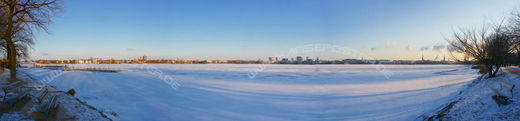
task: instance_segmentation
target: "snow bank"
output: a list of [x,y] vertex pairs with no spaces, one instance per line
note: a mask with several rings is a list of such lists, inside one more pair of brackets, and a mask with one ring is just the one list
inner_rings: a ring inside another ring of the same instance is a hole
[[[493,95],[496,95],[489,89],[492,88],[498,89],[501,93],[502,92],[507,96],[511,97],[512,94],[507,90],[500,86],[500,81],[506,81],[516,85],[516,86],[520,85],[520,77],[514,74],[507,72],[502,72],[498,77],[485,79],[478,79],[474,80],[472,84],[468,85],[468,88],[460,92],[458,98],[454,100],[453,105],[447,110],[443,113],[436,112],[435,114],[428,114],[421,118],[431,117],[432,115],[436,115],[443,114],[441,120],[516,120],[520,119],[520,103],[517,101],[520,101],[520,90],[517,86],[513,91],[513,103],[508,105],[502,106],[498,106],[492,98]],[[435,120],[440,120],[437,116]]]

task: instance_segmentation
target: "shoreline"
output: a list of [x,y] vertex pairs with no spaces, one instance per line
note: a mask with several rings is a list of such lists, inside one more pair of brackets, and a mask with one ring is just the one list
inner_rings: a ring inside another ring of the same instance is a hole
[[520,90],[517,88],[513,89],[513,93],[507,96],[512,96],[513,103],[506,105],[500,106],[493,101],[492,98],[493,93],[489,88],[494,88],[498,89],[503,92],[508,92],[500,87],[500,81],[506,81],[518,85],[520,84],[520,73],[520,69],[514,68],[503,68],[500,75],[496,77],[492,78],[486,78],[486,75],[482,75],[475,79],[463,89],[459,93],[456,98],[440,107],[429,113],[426,113],[418,117],[416,120],[426,120],[430,121],[437,120],[511,120],[520,119],[520,110],[517,109],[520,105],[518,101],[520,98],[518,98],[518,94]]
[[[17,110],[13,110],[0,114],[0,120],[103,120],[112,121],[112,119],[101,111],[96,108],[77,98],[63,91],[59,90],[52,86],[46,84],[45,88],[49,89],[49,94],[58,96],[58,107],[55,112],[55,116],[43,117],[42,116],[41,112],[37,112],[35,109],[37,105],[34,100],[32,95],[36,94],[39,91],[34,88],[29,88],[29,93],[26,97],[27,101]],[[27,82],[32,83],[36,82],[33,77],[21,71],[18,74],[19,79]],[[4,74],[3,76],[8,74]]]

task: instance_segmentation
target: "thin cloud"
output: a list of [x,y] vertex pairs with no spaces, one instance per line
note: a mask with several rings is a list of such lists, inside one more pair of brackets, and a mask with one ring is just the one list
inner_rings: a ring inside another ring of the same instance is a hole
[[410,52],[414,50],[414,45],[413,44],[409,44],[406,48],[406,50]]
[[452,46],[446,46],[446,48],[448,51],[449,52],[456,52],[456,49]]
[[428,46],[424,46],[426,47],[423,47],[419,50],[423,51],[426,51],[430,49]]
[[388,43],[386,44],[386,48],[394,48],[396,44],[395,42],[391,42],[393,43]]
[[432,50],[437,51],[441,51],[445,49],[446,47],[447,46],[440,44],[436,44],[438,45],[434,45]]

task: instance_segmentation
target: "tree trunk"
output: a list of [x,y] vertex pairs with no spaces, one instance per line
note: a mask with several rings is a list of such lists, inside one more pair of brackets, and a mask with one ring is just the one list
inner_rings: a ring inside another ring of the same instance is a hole
[[493,67],[492,66],[490,67],[491,66],[486,66],[487,68],[489,77],[495,77],[495,75],[493,73]]
[[496,76],[496,74],[499,70],[501,66],[496,66],[496,68],[494,72],[493,71],[493,76]]
[[10,79],[14,81],[15,79],[16,81],[16,50],[14,45],[11,40],[11,42],[7,42],[8,48],[8,65],[10,73]]
[[13,41],[12,40],[13,32],[12,34],[14,25],[13,24],[14,10],[14,6],[9,6],[9,9],[7,17],[7,29],[5,33],[4,38],[8,47],[7,49],[8,57],[8,64],[10,71],[10,81],[16,81],[16,49]]

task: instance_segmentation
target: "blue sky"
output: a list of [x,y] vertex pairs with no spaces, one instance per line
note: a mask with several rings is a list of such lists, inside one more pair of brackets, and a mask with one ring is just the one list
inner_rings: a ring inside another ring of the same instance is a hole
[[[265,59],[270,56],[276,56],[295,48],[311,44],[334,45],[355,50],[364,55],[379,59],[420,59],[423,52],[426,59],[432,59],[444,55],[442,51],[433,51],[433,45],[439,47],[446,44],[444,38],[449,37],[454,30],[460,27],[474,26],[485,22],[498,22],[506,17],[512,11],[520,7],[520,1],[514,0],[436,0],[428,1],[406,0],[365,0],[243,0],[123,0],[70,0],[65,2],[65,10],[54,19],[54,23],[50,27],[51,34],[41,33],[36,35],[37,40],[32,53],[33,59],[73,59],[94,57],[105,58],[128,58],[145,55],[155,58],[212,59]],[[323,59],[359,58],[349,54],[329,52],[301,52],[297,55],[314,57],[318,56]]]

